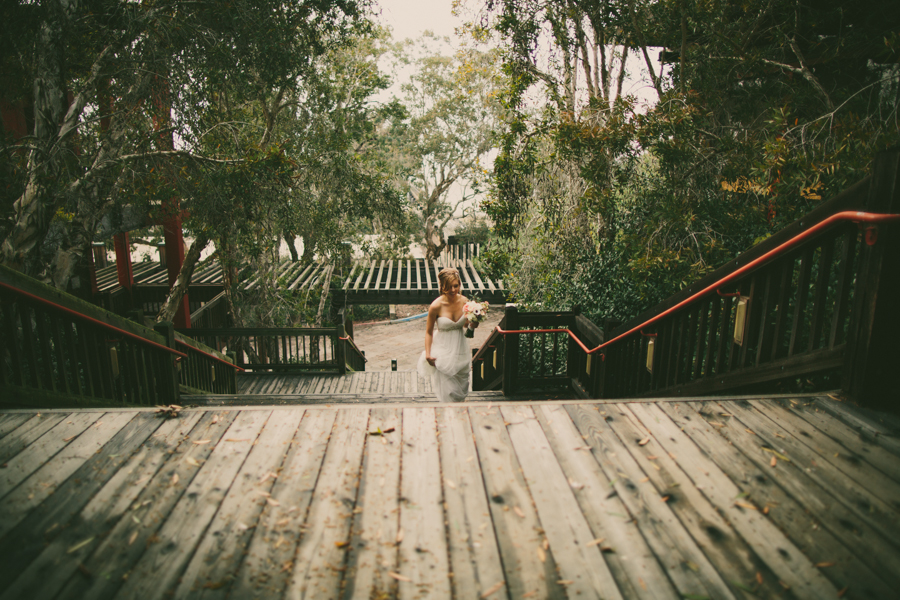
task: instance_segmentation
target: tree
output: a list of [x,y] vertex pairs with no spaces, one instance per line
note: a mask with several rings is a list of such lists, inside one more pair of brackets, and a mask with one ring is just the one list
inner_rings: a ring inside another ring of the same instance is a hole
[[[409,199],[417,216],[427,259],[438,258],[446,243],[444,229],[460,207],[480,194],[488,174],[481,162],[494,146],[494,130],[499,108],[495,101],[495,92],[499,83],[498,54],[494,51],[482,52],[472,48],[459,49],[452,57],[440,53],[440,40],[427,33],[415,49],[409,41],[403,45],[404,60],[413,65],[415,70],[408,83],[403,86],[405,107],[409,114],[408,121],[394,122],[392,135],[396,141],[392,150],[398,175],[405,176]],[[460,196],[450,201],[453,185],[461,186]]]
[[[24,164],[10,178],[17,191],[1,231],[3,263],[66,289],[94,236],[100,220],[126,205],[157,211],[190,176],[195,180],[246,159],[241,154],[227,155],[207,143],[210,135],[226,126],[213,107],[246,101],[243,90],[272,101],[267,117],[277,118],[279,94],[296,86],[315,58],[353,31],[368,27],[364,14],[368,0],[305,0],[297,3],[274,0],[231,0],[226,11],[218,4],[170,0],[148,3],[101,0],[47,0],[31,3],[5,3],[0,26],[6,48],[13,48],[16,61],[4,56],[4,65],[14,63],[8,100],[30,102],[35,120],[28,137],[5,149],[5,161],[25,154]],[[264,150],[268,143],[264,133],[259,145]]]
[[[522,299],[551,304],[578,303],[595,318],[633,316],[811,209],[817,202],[864,176],[876,151],[900,142],[898,122],[898,17],[885,2],[875,6],[836,1],[804,5],[778,0],[761,4],[681,1],[643,2],[637,0],[539,3],[497,0],[481,19],[500,34],[507,47],[505,68],[510,75],[502,100],[511,107],[495,172],[494,189],[486,208],[504,240],[494,264],[519,274],[512,284]],[[659,101],[644,109],[631,97],[604,97],[600,45],[610,52],[612,40],[640,52]],[[649,59],[652,48],[662,48],[663,67],[657,70]]]

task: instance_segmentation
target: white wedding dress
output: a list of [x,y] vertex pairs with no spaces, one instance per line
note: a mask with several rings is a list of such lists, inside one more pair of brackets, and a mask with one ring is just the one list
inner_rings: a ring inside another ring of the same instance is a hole
[[426,361],[424,351],[420,357],[417,370],[420,375],[431,378],[434,393],[440,402],[463,402],[469,392],[469,378],[471,359],[471,351],[464,334],[465,315],[455,322],[451,319],[443,316],[437,318],[432,345],[432,356],[436,359],[434,367]]

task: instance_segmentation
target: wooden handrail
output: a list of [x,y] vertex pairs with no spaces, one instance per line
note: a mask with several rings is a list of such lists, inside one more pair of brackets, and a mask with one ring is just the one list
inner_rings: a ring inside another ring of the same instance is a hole
[[22,290],[14,286],[0,282],[0,286],[6,289],[35,301],[42,303],[60,311],[130,338],[139,342],[175,355],[181,358],[187,358],[187,355],[176,350],[104,322],[93,318],[48,300]]
[[[777,256],[783,254],[807,239],[839,222],[865,223],[871,224],[900,222],[900,214],[883,214],[858,211],[844,211],[834,214],[781,244],[664,311],[638,325],[590,350],[571,330],[501,330],[498,325],[497,332],[504,334],[512,334],[566,331],[587,354],[592,354],[659,321],[666,316],[712,292]],[[877,237],[867,234],[867,243],[874,244]]]
[[338,339],[344,341],[349,341],[351,345],[357,352],[362,358],[364,362],[369,362],[365,356],[355,343],[353,339],[349,336],[340,337],[339,335]]
[[179,339],[176,339],[176,343],[180,344],[197,353],[224,364],[235,369],[240,372],[245,372],[244,369],[233,363],[227,361],[213,354],[206,352]]

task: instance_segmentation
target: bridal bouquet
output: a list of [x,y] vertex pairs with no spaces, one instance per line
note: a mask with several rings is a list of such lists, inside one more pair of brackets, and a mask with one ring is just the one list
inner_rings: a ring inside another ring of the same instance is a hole
[[482,302],[468,301],[463,308],[463,312],[469,323],[464,333],[465,337],[470,338],[474,338],[474,328],[472,324],[481,322],[486,318],[489,308],[488,302]]

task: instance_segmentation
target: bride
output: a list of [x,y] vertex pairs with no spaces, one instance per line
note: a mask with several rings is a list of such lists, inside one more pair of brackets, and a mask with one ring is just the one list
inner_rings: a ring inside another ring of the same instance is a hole
[[[418,372],[424,377],[430,377],[438,400],[442,402],[463,402],[469,390],[469,373],[471,361],[471,351],[463,332],[469,321],[463,316],[463,308],[468,300],[460,294],[461,282],[457,268],[444,268],[438,275],[441,294],[429,307],[426,325],[425,350],[418,361]],[[433,333],[437,324],[437,334]],[[477,327],[477,323],[473,323],[472,327]]]

